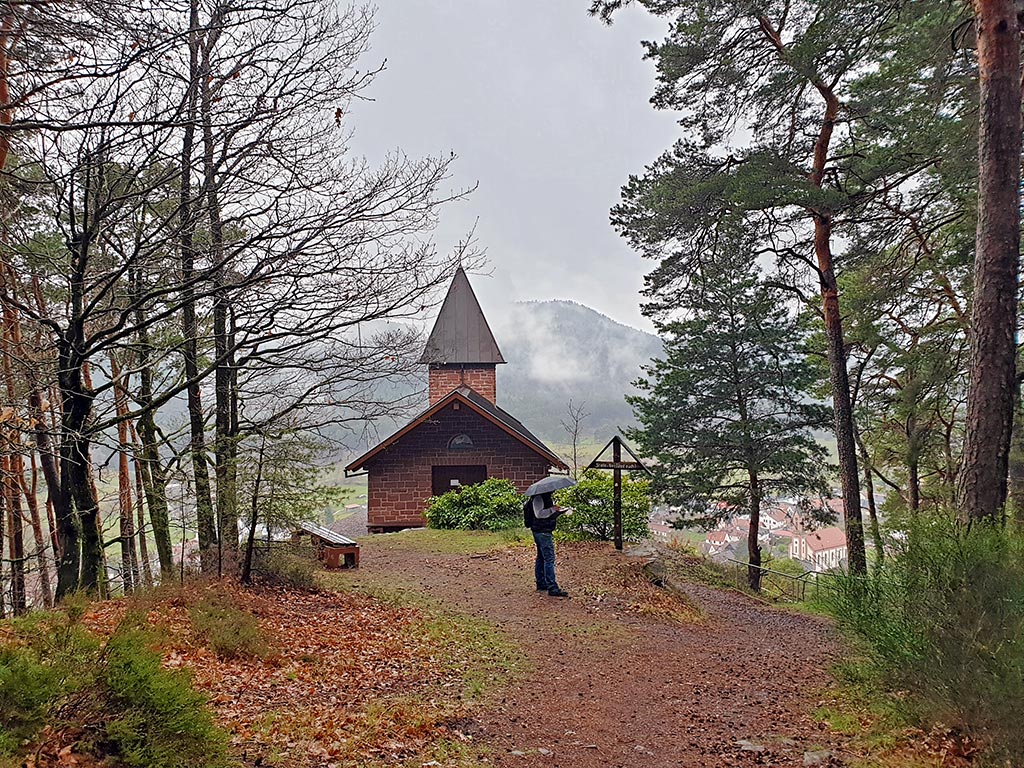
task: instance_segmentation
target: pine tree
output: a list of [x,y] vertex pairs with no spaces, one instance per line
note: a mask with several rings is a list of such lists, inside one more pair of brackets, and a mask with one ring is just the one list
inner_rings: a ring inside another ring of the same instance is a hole
[[759,590],[761,555],[757,538],[762,502],[773,495],[824,491],[827,466],[825,449],[815,441],[811,430],[828,424],[829,409],[811,400],[808,394],[815,382],[815,370],[801,353],[802,335],[781,291],[761,281],[750,255],[737,248],[705,264],[679,289],[678,304],[682,318],[658,323],[665,343],[665,356],[646,368],[647,378],[637,382],[642,394],[629,398],[642,427],[629,434],[654,461],[653,490],[671,504],[685,507],[690,522],[711,524],[725,514],[735,514],[737,508],[750,512],[748,581],[752,589]]

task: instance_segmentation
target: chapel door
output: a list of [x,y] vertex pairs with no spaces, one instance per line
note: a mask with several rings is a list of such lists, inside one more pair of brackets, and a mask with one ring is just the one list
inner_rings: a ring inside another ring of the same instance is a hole
[[432,466],[432,493],[435,497],[458,487],[480,483],[487,479],[487,467],[483,465],[450,465],[446,466]]

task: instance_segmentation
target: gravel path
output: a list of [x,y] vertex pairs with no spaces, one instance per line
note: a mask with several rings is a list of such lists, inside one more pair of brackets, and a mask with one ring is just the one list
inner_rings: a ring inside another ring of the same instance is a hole
[[489,710],[480,712],[474,730],[476,738],[493,748],[493,762],[501,766],[767,766],[842,765],[839,739],[810,718],[821,690],[830,683],[826,669],[839,653],[838,642],[827,622],[811,617],[772,609],[740,594],[688,583],[683,589],[700,610],[704,619],[691,623],[664,622],[639,613],[614,593],[587,585],[629,566],[625,557],[605,548],[564,546],[559,549],[559,582],[574,595],[570,600],[554,599],[532,589],[532,552],[520,548],[486,555],[438,554],[375,547],[372,540],[365,544],[360,579],[392,581],[424,591],[452,608],[493,622],[524,649],[528,667],[520,685]]

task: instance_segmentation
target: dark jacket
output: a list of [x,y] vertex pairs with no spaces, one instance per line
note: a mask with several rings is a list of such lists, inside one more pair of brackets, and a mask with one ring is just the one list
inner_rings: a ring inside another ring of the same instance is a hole
[[[556,511],[548,517],[543,518],[539,518],[534,515],[533,508],[533,497],[527,497],[523,506],[525,526],[533,531],[550,533],[554,531],[557,525],[557,519],[561,512]],[[550,507],[554,506],[551,494],[545,494],[541,496],[544,507]]]

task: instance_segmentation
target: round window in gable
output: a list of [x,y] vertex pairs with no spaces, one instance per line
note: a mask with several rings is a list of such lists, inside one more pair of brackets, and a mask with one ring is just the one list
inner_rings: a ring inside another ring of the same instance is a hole
[[471,450],[475,447],[470,436],[464,433],[460,433],[451,438],[448,444],[448,449],[451,451],[462,451]]

